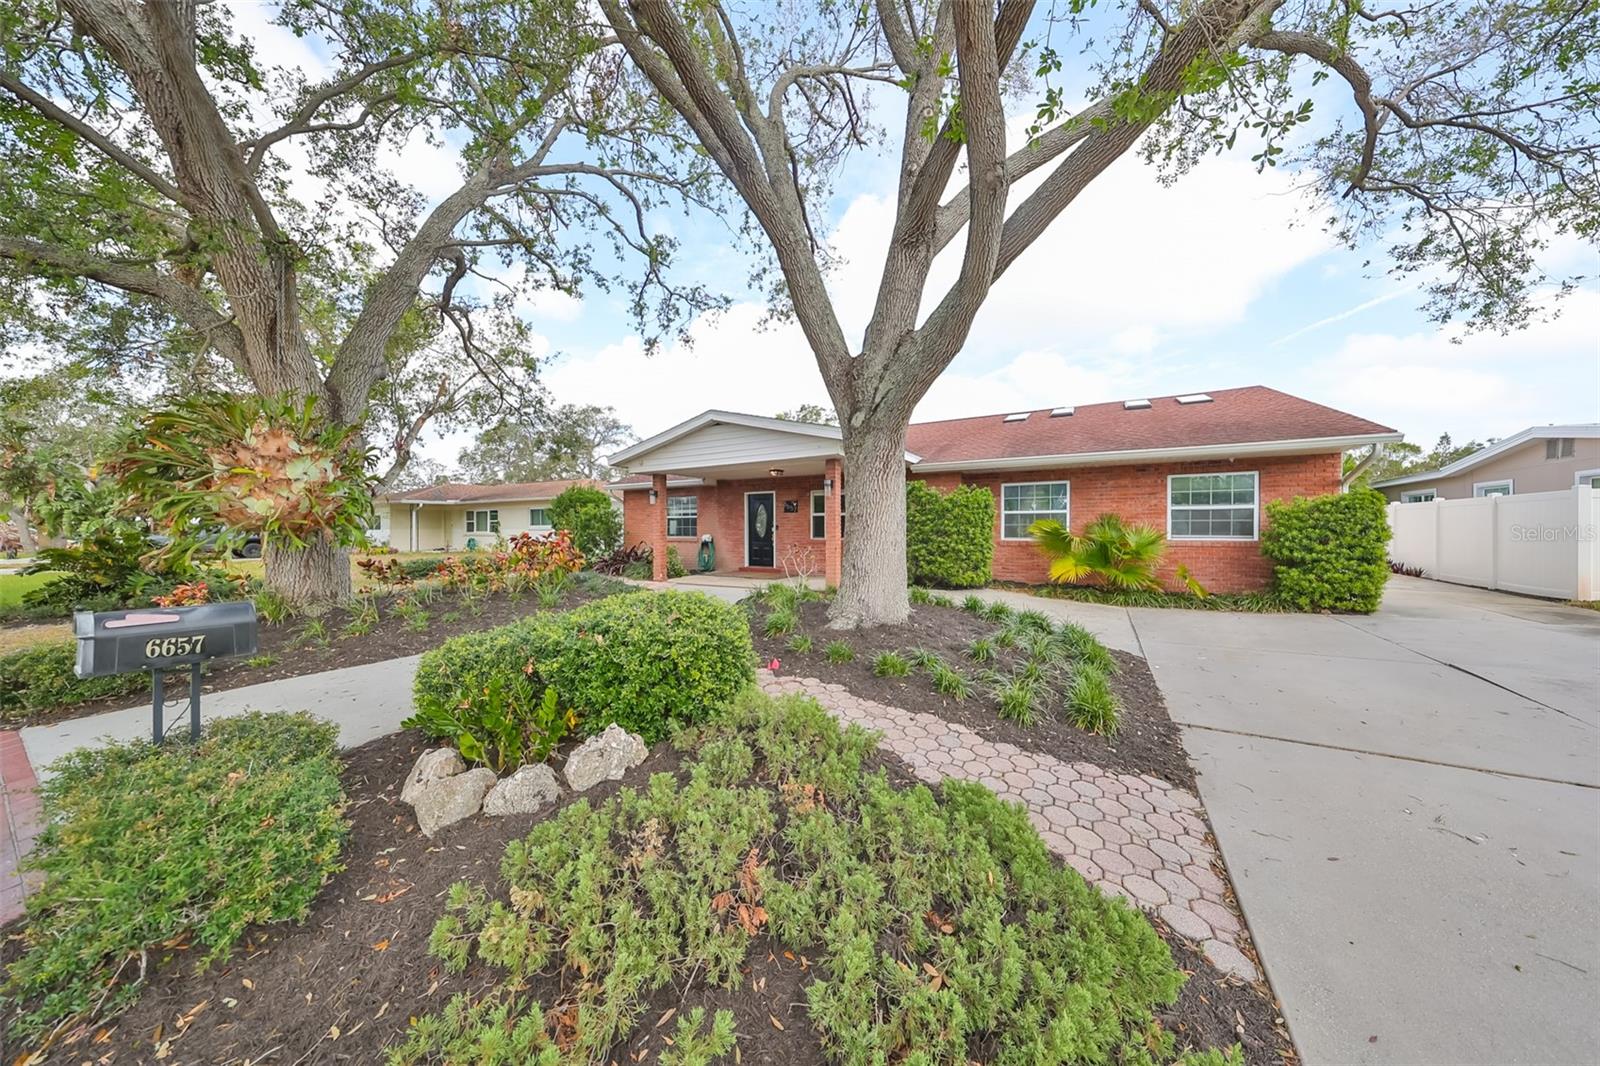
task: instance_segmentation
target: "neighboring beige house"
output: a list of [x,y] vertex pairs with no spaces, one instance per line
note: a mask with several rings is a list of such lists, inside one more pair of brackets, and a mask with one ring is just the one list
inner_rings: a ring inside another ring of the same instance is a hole
[[1441,469],[1376,482],[1372,485],[1393,502],[1423,502],[1439,499],[1460,499],[1493,495],[1524,494],[1568,489],[1581,484],[1600,485],[1600,423],[1532,427],[1488,446]]
[[380,527],[387,531],[387,544],[399,551],[431,551],[488,549],[501,539],[525,532],[547,532],[552,529],[548,515],[549,504],[566,489],[579,484],[604,489],[605,484],[590,480],[555,480],[538,482],[490,484],[443,483],[407,492],[394,493],[377,500]]

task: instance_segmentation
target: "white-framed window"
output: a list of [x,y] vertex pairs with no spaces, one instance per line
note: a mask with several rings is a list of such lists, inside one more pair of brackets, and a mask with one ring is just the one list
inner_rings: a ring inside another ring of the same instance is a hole
[[1256,472],[1168,475],[1168,535],[1170,539],[1257,540],[1259,524],[1258,476]]
[[552,529],[548,508],[529,508],[529,527],[534,531],[543,532]]
[[[825,538],[825,498],[824,491],[819,489],[811,491],[810,508],[810,533],[811,539],[820,540]],[[839,509],[840,517],[840,535],[843,536],[845,520],[845,507],[846,501],[845,494],[841,493]]]
[[500,528],[499,513],[497,509],[467,510],[466,515],[466,533],[498,533]]
[[1570,458],[1575,456],[1575,438],[1566,437],[1562,438],[1547,438],[1546,443],[1546,460],[1552,460]]
[[1407,503],[1422,502],[1430,502],[1436,500],[1436,490],[1432,489],[1406,491],[1401,493],[1401,502]]
[[1508,479],[1494,481],[1474,483],[1473,491],[1474,497],[1481,497],[1503,495],[1511,495],[1513,491],[1513,479]]
[[697,496],[692,495],[684,496],[669,496],[667,500],[667,535],[671,537],[692,538],[697,536]]
[[1064,527],[1070,527],[1070,483],[1066,481],[1010,483],[1001,485],[1001,535],[1004,540],[1029,540],[1027,530],[1036,521],[1043,519],[1056,519]]
[[1574,486],[1582,486],[1586,485],[1591,487],[1600,488],[1600,468],[1578,471],[1575,475]]

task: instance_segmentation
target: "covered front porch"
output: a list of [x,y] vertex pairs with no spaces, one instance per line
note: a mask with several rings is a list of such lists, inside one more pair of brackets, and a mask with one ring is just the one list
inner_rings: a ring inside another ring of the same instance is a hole
[[842,443],[839,428],[712,410],[610,457],[611,464],[628,469],[628,476],[612,487],[623,490],[624,533],[627,544],[646,543],[652,551],[654,581],[667,581],[668,553],[674,549],[689,570],[702,569],[702,548],[710,537],[711,570],[719,580],[734,575],[815,579],[824,585],[838,586],[842,571],[845,504]]

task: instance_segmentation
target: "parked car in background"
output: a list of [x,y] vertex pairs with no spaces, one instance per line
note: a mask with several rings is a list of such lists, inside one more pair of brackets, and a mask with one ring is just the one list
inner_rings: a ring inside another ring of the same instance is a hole
[[[234,539],[230,545],[230,553],[234,558],[255,559],[262,557],[262,539],[259,533],[249,533]],[[197,547],[202,552],[220,552],[225,531],[218,529],[199,532],[194,539]],[[152,545],[161,546],[171,543],[173,537],[163,534],[151,534],[148,539]]]

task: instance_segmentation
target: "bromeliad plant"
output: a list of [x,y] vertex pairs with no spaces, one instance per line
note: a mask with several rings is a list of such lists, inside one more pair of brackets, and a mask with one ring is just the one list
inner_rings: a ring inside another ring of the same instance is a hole
[[370,471],[370,452],[361,444],[360,425],[332,425],[320,416],[314,399],[203,394],[146,415],[105,466],[128,493],[125,506],[175,533],[168,551],[186,556],[196,550],[192,532],[221,526],[220,547],[246,533],[258,533],[267,541],[300,547],[329,538],[342,545],[359,545],[366,537],[376,479]]
[[1165,535],[1152,527],[1125,522],[1119,515],[1109,513],[1100,515],[1086,526],[1081,534],[1074,534],[1057,520],[1044,518],[1032,524],[1027,532],[1051,560],[1049,579],[1057,583],[1093,582],[1116,590],[1153,590],[1161,587],[1155,572],[1165,549]]

